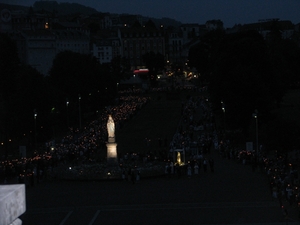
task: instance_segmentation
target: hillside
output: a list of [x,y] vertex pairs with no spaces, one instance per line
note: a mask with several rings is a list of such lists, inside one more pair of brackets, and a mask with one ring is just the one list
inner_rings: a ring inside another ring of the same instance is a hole
[[[83,5],[76,3],[59,3],[55,1],[36,1],[33,6],[33,10],[36,11],[42,11],[55,12],[59,14],[57,15],[68,15],[75,14],[79,13],[87,16],[100,12],[96,10],[96,9]],[[153,21],[157,27],[161,25],[159,24],[164,24],[165,27],[171,26],[176,27],[180,26],[181,22],[168,18],[159,18],[145,17],[141,14],[143,22],[144,21],[148,21],[149,19]],[[8,4],[0,3],[0,9],[19,10],[27,11],[30,7],[19,5],[12,5]],[[101,12],[100,13],[104,13],[105,12]]]

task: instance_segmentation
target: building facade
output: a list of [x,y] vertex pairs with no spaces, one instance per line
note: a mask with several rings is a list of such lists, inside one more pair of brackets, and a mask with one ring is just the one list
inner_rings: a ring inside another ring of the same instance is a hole
[[[99,13],[88,16],[81,15],[59,16],[57,14],[44,11],[35,13],[31,7],[26,10],[20,10],[0,9],[1,16],[0,23],[0,32],[10,33],[12,38],[16,41],[19,52],[18,52],[21,62],[27,63],[35,68],[46,76],[57,53],[64,51],[71,51],[83,54],[90,54],[97,58],[100,63],[109,63],[115,57],[120,56],[128,59],[133,69],[143,68],[145,64],[143,60],[143,55],[150,52],[162,54],[165,58],[166,65],[183,68],[186,63],[190,48],[199,42],[201,37],[207,32],[218,29],[224,29],[222,20],[209,20],[204,25],[194,24],[182,24],[177,27],[156,27],[154,22],[150,20],[146,21],[142,16],[138,15]],[[268,38],[275,21],[284,39],[296,38],[295,31],[295,26],[289,21],[281,21],[277,19],[273,20],[260,21],[257,23],[240,25],[226,31],[229,32],[238,32],[242,30],[257,30],[264,38]]]
[[152,52],[161,54],[165,56],[165,44],[164,31],[153,27],[142,26],[140,27],[129,27],[125,26],[120,28],[121,40],[121,44],[122,48],[123,56],[129,59],[130,63],[133,68],[140,68],[144,66],[143,57],[146,53]]
[[22,61],[36,69],[43,75],[48,75],[49,70],[52,66],[53,61],[56,55],[56,38],[54,34],[48,30],[43,30],[35,31],[29,30],[25,30],[21,32],[21,34],[25,41],[24,40],[25,59],[22,59]]

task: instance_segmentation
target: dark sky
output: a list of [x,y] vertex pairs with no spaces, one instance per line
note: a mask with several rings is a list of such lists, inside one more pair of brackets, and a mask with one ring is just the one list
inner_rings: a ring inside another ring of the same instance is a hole
[[[226,28],[231,27],[238,23],[242,24],[258,22],[257,20],[278,18],[281,20],[290,20],[295,24],[300,23],[300,0],[57,0],[57,2],[73,2],[92,7],[101,12],[119,13],[138,14],[151,17],[158,18],[166,17],[178,20],[183,23],[195,23],[204,24],[207,20],[218,19],[222,20]],[[34,4],[35,0],[0,0],[0,2],[30,6]]]

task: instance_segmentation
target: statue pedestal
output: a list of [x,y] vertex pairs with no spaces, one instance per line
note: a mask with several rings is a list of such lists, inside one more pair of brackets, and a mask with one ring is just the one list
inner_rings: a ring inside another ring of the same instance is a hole
[[110,142],[106,144],[107,148],[107,165],[110,166],[118,166],[117,150],[116,146],[117,148],[117,143],[113,142],[115,143],[112,143]]
[[17,185],[0,185],[0,225],[17,225],[22,224],[22,222],[18,217],[23,214],[26,210],[25,186],[24,184],[19,184]]

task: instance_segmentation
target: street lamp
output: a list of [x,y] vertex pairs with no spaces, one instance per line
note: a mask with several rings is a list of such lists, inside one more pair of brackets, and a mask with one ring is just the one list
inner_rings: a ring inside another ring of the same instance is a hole
[[80,103],[81,99],[81,95],[79,93],[78,97],[79,103],[79,129],[81,129],[81,104]]
[[221,105],[223,113],[224,127],[224,134],[226,134],[226,126],[225,113],[225,104],[222,100],[221,102]]
[[258,154],[258,148],[259,150],[258,141],[258,112],[256,109],[255,111],[252,115],[255,120],[256,124],[256,154]]
[[35,151],[37,147],[37,130],[36,125],[37,113],[35,108],[34,110],[34,131],[35,129],[34,136],[34,140],[35,144],[34,142],[35,147]]
[[68,98],[66,98],[66,102],[67,114],[67,127],[69,127],[69,121],[68,108],[69,103]]

